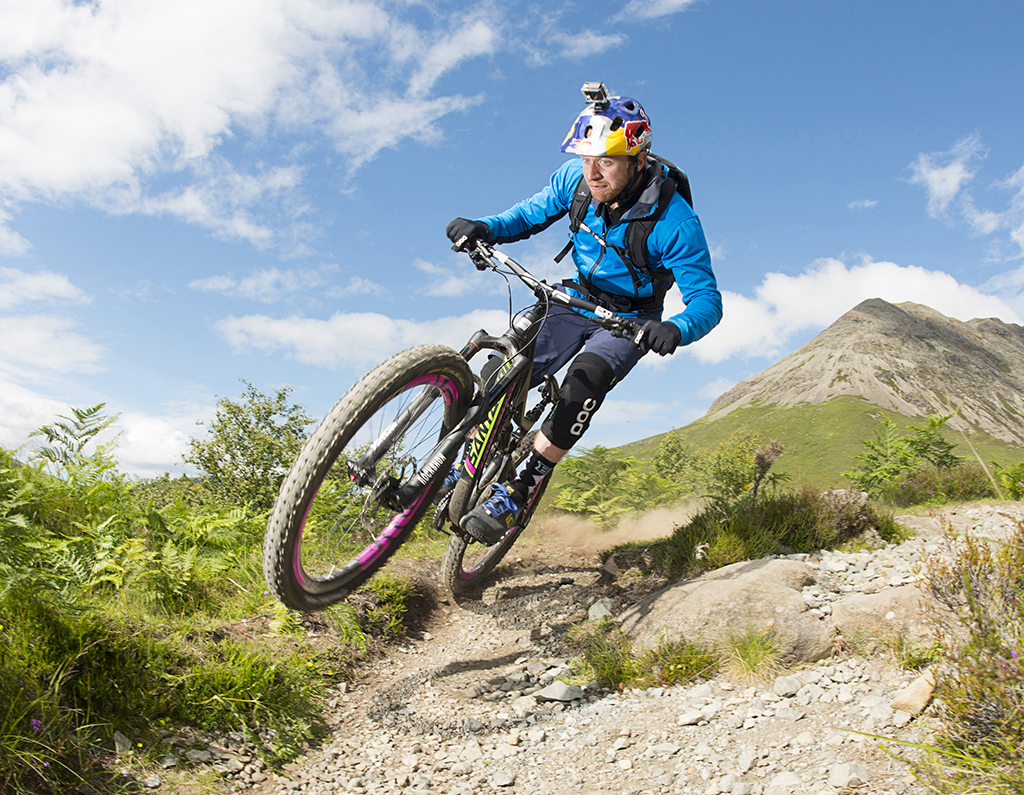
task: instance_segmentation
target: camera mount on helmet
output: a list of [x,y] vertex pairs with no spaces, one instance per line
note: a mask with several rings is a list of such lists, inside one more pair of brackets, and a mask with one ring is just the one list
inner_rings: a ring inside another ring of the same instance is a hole
[[610,95],[605,83],[598,81],[587,81],[582,85],[581,90],[587,102],[598,112],[605,110],[610,105]]

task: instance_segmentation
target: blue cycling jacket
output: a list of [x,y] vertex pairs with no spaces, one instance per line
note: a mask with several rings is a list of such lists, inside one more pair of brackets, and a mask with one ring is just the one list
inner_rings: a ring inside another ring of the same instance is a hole
[[[647,240],[648,257],[651,268],[671,270],[686,306],[683,312],[668,319],[681,330],[681,345],[689,344],[701,338],[717,325],[722,315],[722,301],[711,266],[709,250],[700,222],[690,205],[680,195],[675,195],[655,224]],[[491,243],[506,243],[524,239],[543,230],[568,213],[574,192],[583,172],[582,161],[577,158],[566,162],[552,175],[549,185],[536,194],[498,215],[477,219],[489,226]],[[598,239],[581,227],[572,237],[574,245],[572,254],[577,270],[599,290],[617,295],[644,298],[657,294],[650,274],[640,273],[640,285],[634,288],[634,277],[625,263],[611,247],[605,248]],[[592,199],[583,223],[609,243],[622,248],[626,246],[626,229],[630,220],[646,217],[655,211],[662,183],[668,170],[663,167],[648,168],[648,181],[636,203],[609,229],[596,210],[598,203]],[[638,313],[620,313],[629,316]]]

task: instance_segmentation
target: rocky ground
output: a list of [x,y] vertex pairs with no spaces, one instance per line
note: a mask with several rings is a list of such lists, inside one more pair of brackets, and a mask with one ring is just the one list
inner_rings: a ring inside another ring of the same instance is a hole
[[[899,669],[890,650],[844,652],[751,685],[727,674],[687,686],[616,692],[566,686],[557,678],[567,670],[562,640],[565,630],[608,593],[609,575],[591,552],[549,541],[522,545],[479,600],[460,600],[437,593],[437,607],[423,631],[369,669],[362,680],[339,688],[331,702],[333,738],[278,774],[267,771],[230,738],[207,749],[212,763],[224,774],[225,791],[264,795],[397,795],[401,793],[556,795],[567,793],[686,793],[748,795],[818,795],[863,792],[909,795],[926,792],[906,764],[886,753],[878,735],[913,744],[928,741],[930,713],[902,697],[921,672]],[[817,572],[817,582],[803,591],[809,609],[828,622],[832,605],[845,595],[877,592],[915,582],[922,555],[939,548],[942,526],[998,537],[1024,515],[1024,504],[966,506],[929,517],[900,517],[919,534],[906,543],[860,553],[827,553],[803,558]],[[618,611],[630,592],[619,590],[613,610]]]

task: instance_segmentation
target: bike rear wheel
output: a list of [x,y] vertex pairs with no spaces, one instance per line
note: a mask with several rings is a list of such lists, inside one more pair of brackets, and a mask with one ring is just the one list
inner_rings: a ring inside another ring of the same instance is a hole
[[346,597],[377,571],[406,539],[427,509],[444,473],[440,471],[405,510],[397,511],[385,505],[386,496],[416,473],[444,435],[462,419],[473,396],[474,382],[468,364],[458,353],[441,345],[423,345],[401,352],[374,369],[338,401],[307,442],[283,482],[269,519],[264,544],[264,573],[271,593],[289,608],[304,611],[319,610]]
[[[501,561],[527,526],[532,514],[525,515],[519,525],[513,528],[496,543],[490,546],[483,546],[459,528],[453,528],[442,563],[442,578],[452,594],[465,595],[478,590],[485,579]],[[505,473],[499,473],[479,490],[476,504],[482,503],[491,493],[490,486],[504,477],[512,477],[519,465],[532,452],[536,431],[532,431],[519,442],[512,456],[511,465]]]

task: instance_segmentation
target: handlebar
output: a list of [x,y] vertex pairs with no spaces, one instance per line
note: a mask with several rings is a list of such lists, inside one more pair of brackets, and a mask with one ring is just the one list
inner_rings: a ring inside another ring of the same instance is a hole
[[537,298],[588,312],[595,316],[590,320],[611,331],[613,335],[628,338],[634,347],[639,347],[643,331],[643,325],[629,318],[624,318],[603,307],[589,301],[571,296],[538,279],[513,259],[498,250],[491,244],[477,240],[473,249],[454,249],[463,251],[469,255],[478,270],[497,270],[496,260],[529,287]]

